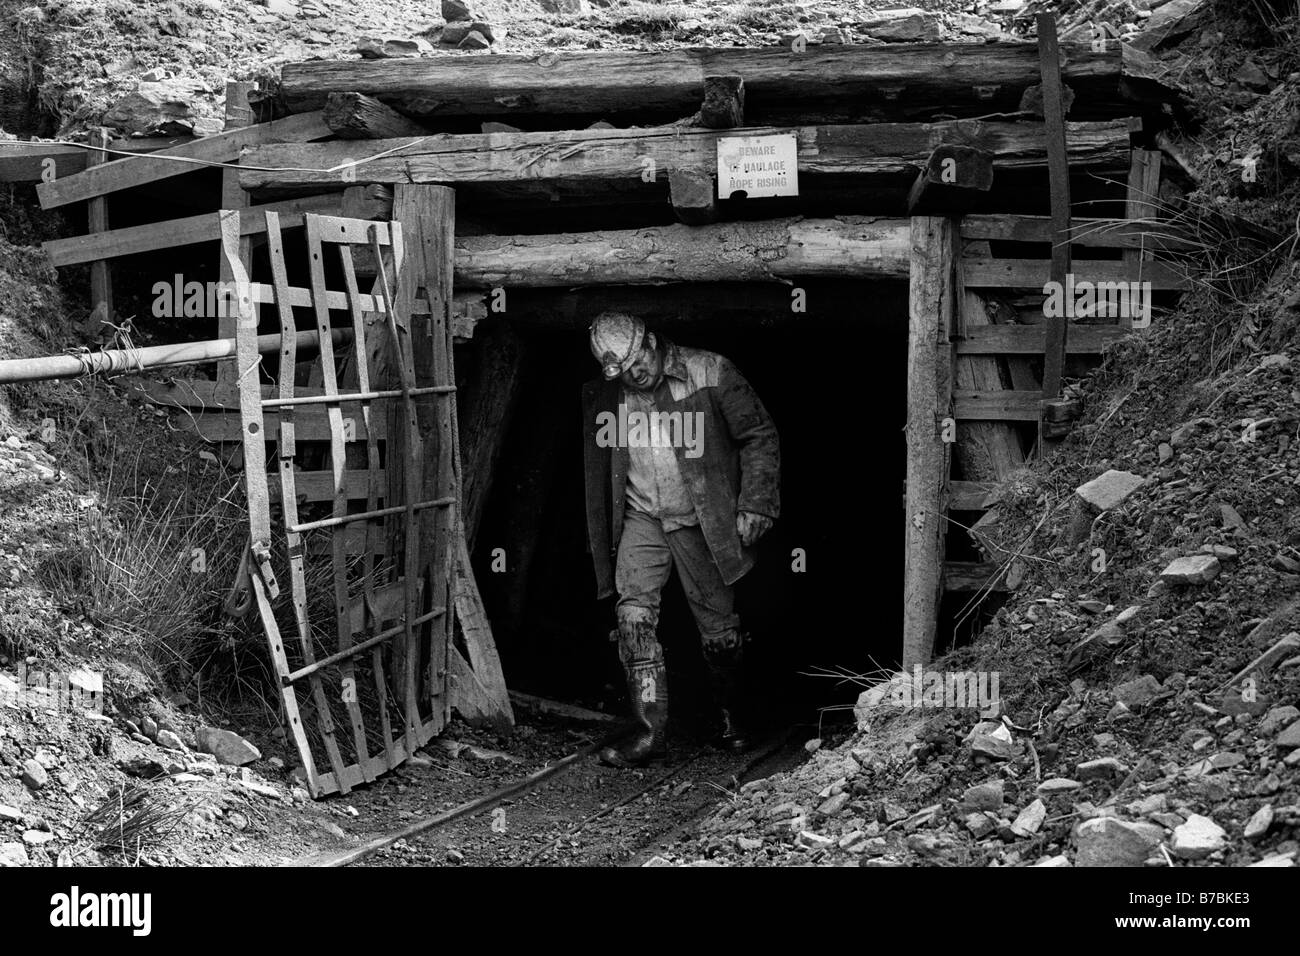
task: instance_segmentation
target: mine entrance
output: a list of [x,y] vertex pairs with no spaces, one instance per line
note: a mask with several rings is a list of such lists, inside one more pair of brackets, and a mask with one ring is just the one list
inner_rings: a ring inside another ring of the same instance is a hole
[[[862,685],[810,674],[834,671],[862,674],[898,664],[902,570],[896,558],[903,501],[902,428],[906,412],[907,286],[900,282],[826,281],[801,283],[807,311],[791,312],[792,289],[780,284],[687,284],[646,290],[624,287],[533,296],[509,309],[526,365],[475,545],[474,565],[512,689],[621,712],[619,664],[608,634],[614,623],[613,598],[598,602],[586,539],[579,401],[581,385],[597,373],[587,347],[585,324],[604,308],[630,310],[677,344],[719,352],[732,360],[755,388],[782,437],[782,516],[760,547],[759,565],[737,585],[743,625],[752,634],[749,656],[758,708],[772,724],[815,717],[815,708],[852,702]],[[668,657],[675,715],[707,719],[710,704],[695,626],[675,574],[665,591],[660,633]],[[502,347],[500,318],[479,325],[467,369]]]

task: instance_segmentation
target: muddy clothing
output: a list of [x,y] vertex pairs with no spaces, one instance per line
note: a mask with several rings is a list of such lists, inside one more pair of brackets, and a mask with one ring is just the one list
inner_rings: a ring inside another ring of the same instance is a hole
[[[653,396],[656,411],[681,413],[700,425],[694,450],[678,445],[672,449],[702,537],[724,585],[732,585],[754,566],[755,547],[743,548],[736,530],[737,512],[744,511],[779,518],[779,444],[776,428],[755,392],[728,359],[714,353],[676,346],[665,340],[664,376]],[[625,443],[615,442],[610,448],[608,423],[618,421],[623,387],[618,380],[588,382],[583,391],[585,480],[589,543],[595,568],[598,598],[615,592],[614,566],[624,533],[630,455]]]
[[[734,591],[721,577],[698,525],[667,532],[661,520],[630,508],[626,513],[617,558],[615,579],[619,598],[617,606],[619,620],[631,619],[657,623],[661,593],[675,565],[693,616],[701,635],[707,657],[739,640],[739,618],[734,609]],[[632,647],[626,638],[619,644],[625,660],[657,660],[662,654],[657,641],[645,641],[645,647]]]
[[[674,429],[673,420],[654,413],[660,412],[652,395],[632,389],[624,388],[621,396],[619,434],[627,433],[629,458],[625,500],[628,508],[661,520],[665,533],[698,524],[698,519],[678,466],[673,446],[674,437],[682,438],[686,433],[679,413]],[[633,423],[646,423],[644,427],[632,428]]]

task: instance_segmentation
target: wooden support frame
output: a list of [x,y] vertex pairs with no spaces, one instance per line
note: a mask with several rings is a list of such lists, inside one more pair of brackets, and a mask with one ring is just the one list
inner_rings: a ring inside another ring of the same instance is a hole
[[908,358],[906,497],[904,555],[904,608],[902,665],[905,671],[928,662],[933,652],[943,574],[945,522],[950,445],[944,440],[944,420],[949,417],[952,391],[953,351],[950,338],[953,327],[958,291],[957,279],[958,231],[953,219],[915,216],[911,221],[911,250]]
[[[1044,120],[1047,149],[1051,211],[1054,237],[1050,273],[1051,281],[1064,288],[1070,270],[1071,248],[1068,239],[1070,232],[1070,214],[1069,164],[1062,85],[1061,60],[1054,13],[1042,13],[1036,19],[1042,85]],[[1067,346],[1068,326],[1066,316],[1048,317],[1044,353],[1043,398],[1054,399],[1060,395]]]

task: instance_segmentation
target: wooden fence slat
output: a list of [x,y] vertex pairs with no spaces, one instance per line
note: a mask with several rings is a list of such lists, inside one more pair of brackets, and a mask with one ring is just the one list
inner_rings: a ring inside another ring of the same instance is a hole
[[[1051,277],[1051,264],[1049,260],[1025,259],[1004,259],[984,257],[968,257],[963,260],[967,288],[1017,288],[1041,290]],[[1085,280],[1095,283],[1103,282],[1112,283],[1149,282],[1153,291],[1183,291],[1192,287],[1191,279],[1170,264],[1154,261],[1142,261],[1135,272],[1128,264],[1119,261],[1089,260],[1079,266],[1084,270],[1075,281]]]
[[[1040,325],[993,325],[966,329],[964,338],[958,341],[956,347],[958,355],[1042,355],[1046,326]],[[1115,326],[1074,324],[1071,328],[1067,346],[1067,354],[1100,354],[1107,345],[1123,337],[1126,332]]]
[[276,120],[197,139],[144,156],[135,156],[87,169],[81,173],[37,185],[37,195],[44,210],[204,169],[204,163],[223,163],[235,161],[245,147],[278,142],[307,142],[333,136],[320,111],[289,116]]
[[[308,216],[306,223],[309,269],[314,311],[318,332],[326,338],[319,350],[319,365],[322,375],[322,387],[326,395],[338,395],[337,376],[332,342],[329,309],[326,303],[326,284],[324,254],[316,216]],[[349,610],[348,562],[345,540],[340,530],[336,527],[331,535],[333,548],[333,572],[338,650],[347,650],[353,643]],[[330,456],[336,491],[334,498],[333,517],[342,519],[347,513],[347,501],[344,480],[346,465],[346,446],[340,405],[330,403],[328,417],[331,431]],[[350,659],[341,666],[345,688],[350,685],[353,693],[345,694],[345,704],[351,720],[357,765],[368,767],[369,752],[363,721],[355,691],[355,665]],[[373,780],[373,774],[363,773],[364,780]],[[277,300],[284,298],[278,293]]]
[[[419,482],[425,462],[416,420],[415,403],[409,392],[416,387],[409,319],[404,330],[399,328],[393,291],[402,273],[404,255],[399,224],[393,223],[387,249],[379,243],[377,226],[371,226],[371,242],[384,302],[395,304],[385,312],[386,324],[392,342],[402,393],[402,425],[404,437],[403,492],[406,515],[404,535],[404,568],[406,587],[406,649],[404,661],[405,695],[405,733],[410,751],[418,747],[417,737],[421,727],[417,678],[420,659],[418,634],[413,624],[418,615],[418,597],[415,583],[420,577],[420,544],[415,506],[420,494]],[[388,268],[394,273],[394,283],[389,283]],[[404,348],[403,330],[407,334]]]
[[[278,461],[281,482],[286,544],[289,560],[293,608],[299,641],[304,660],[309,665],[316,661],[306,589],[305,555],[301,535],[291,530],[298,522],[295,462],[297,451],[293,407],[284,408],[280,421]],[[269,253],[282,338],[278,395],[282,398],[293,398],[295,389],[296,351],[296,325],[292,309],[283,293],[288,283],[281,231],[276,213],[267,213],[266,218]],[[328,699],[318,673],[309,676],[309,686],[316,708],[327,756],[336,778],[343,779],[344,762],[335,737],[335,728]]]
[[[361,304],[361,297],[351,250],[347,243],[338,246],[354,334],[353,338],[356,386],[361,394],[371,391],[368,357],[365,341],[365,316]],[[386,475],[382,472],[378,445],[373,435],[371,401],[361,403],[362,418],[367,436],[366,443],[368,464],[366,487],[367,512],[378,510],[382,489],[387,490]],[[366,602],[373,612],[371,620],[372,634],[381,632],[383,618],[378,616],[374,581],[375,557],[381,546],[375,522],[367,522],[366,526],[367,544],[363,561],[363,585]],[[379,703],[384,760],[390,762],[392,741],[391,720],[387,706],[387,685],[381,646],[377,645],[372,649],[372,671]],[[391,763],[386,763],[385,769],[392,769]]]

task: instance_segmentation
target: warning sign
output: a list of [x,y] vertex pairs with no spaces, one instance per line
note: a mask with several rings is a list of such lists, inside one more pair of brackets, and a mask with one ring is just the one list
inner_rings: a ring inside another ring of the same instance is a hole
[[776,134],[763,136],[723,137],[717,141],[718,175],[718,198],[727,199],[738,193],[750,198],[798,195],[797,143],[795,134]]

